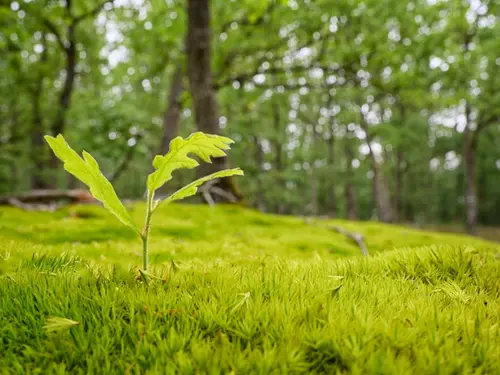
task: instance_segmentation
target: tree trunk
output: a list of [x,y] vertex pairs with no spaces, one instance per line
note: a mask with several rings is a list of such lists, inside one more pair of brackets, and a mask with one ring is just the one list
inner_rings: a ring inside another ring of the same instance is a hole
[[347,215],[348,220],[357,220],[357,207],[355,186],[353,181],[354,179],[352,167],[353,156],[353,152],[350,143],[346,138],[344,151],[346,159],[346,167],[345,190],[346,207]]
[[10,187],[10,191],[15,192],[19,189],[19,184],[21,175],[20,170],[18,167],[17,159],[22,155],[22,147],[18,143],[22,141],[23,137],[22,132],[19,121],[20,117],[20,111],[18,107],[18,98],[15,96],[13,96],[11,104],[12,110],[10,125],[11,128],[10,131],[11,134],[9,143],[14,146],[11,152],[13,160],[10,164],[11,176]]
[[69,190],[73,190],[78,188],[80,184],[79,180],[74,176],[72,175],[67,175],[68,180],[67,185],[67,187]]
[[[179,135],[180,131],[180,120],[182,107],[181,96],[184,90],[183,79],[183,71],[182,66],[178,66],[173,73],[171,80],[171,84],[168,99],[167,107],[163,115],[163,132],[157,152],[152,154],[152,159],[157,154],[164,155],[168,153],[170,144],[173,139]],[[179,171],[175,180],[170,184],[166,184],[159,189],[160,193],[165,194],[172,192],[184,185],[183,182],[185,176],[183,171]]]
[[[219,134],[220,132],[216,93],[213,86],[211,68],[211,34],[209,0],[187,0],[187,7],[188,19],[187,42],[187,70],[196,124],[198,129],[203,132],[213,134]],[[229,177],[218,180],[218,187],[224,190],[239,201],[244,200],[233,178]],[[227,157],[222,158],[215,158],[212,164],[205,163],[199,169],[201,174],[204,175],[218,171],[227,168],[228,164]],[[223,198],[217,197],[219,201]]]
[[[275,153],[275,160],[276,185],[279,190],[284,191],[285,187],[283,183],[282,175],[283,167],[283,163],[282,158],[283,148],[280,135],[281,120],[279,104],[274,101],[274,98],[272,103],[273,115],[273,125],[275,134],[272,142]],[[279,200],[280,201],[275,202],[275,211],[279,214],[283,214],[285,210],[284,206],[283,201]]]
[[169,145],[172,140],[179,135],[181,107],[181,103],[180,99],[183,91],[183,74],[182,69],[179,65],[176,69],[173,74],[170,90],[167,109],[163,117],[163,133],[159,149],[159,154],[164,155],[169,152]]
[[380,221],[388,223],[393,221],[393,215],[388,187],[380,169],[371,145],[372,140],[367,128],[363,123],[363,130],[365,131],[367,143],[369,150],[369,155],[371,163],[373,175],[373,179],[372,184],[373,194],[377,210],[377,214]]
[[403,157],[403,153],[401,149],[396,150],[395,182],[394,205],[394,219],[396,223],[401,220],[403,215],[402,214],[403,205],[402,204],[402,199],[403,177],[404,173],[403,164],[404,162]]
[[45,35],[44,33],[42,36],[42,44],[44,49],[42,53],[39,67],[42,71],[39,74],[33,94],[33,128],[31,131],[31,149],[34,168],[31,178],[31,189],[44,189],[48,187],[48,182],[44,179],[43,174],[46,161],[44,157],[44,140],[43,138],[45,129],[44,128],[43,119],[41,111],[41,102],[43,89],[44,75],[43,69],[47,61],[47,49]]
[[[489,196],[490,176],[497,177],[486,172],[484,166],[488,165],[487,158],[483,158],[485,157],[479,153],[477,155],[476,170],[477,180],[477,197],[478,207],[477,220],[479,223],[483,221],[493,222],[496,219],[491,215],[492,211],[485,206],[480,204],[482,202],[487,202]],[[479,167],[482,166],[483,168]]]
[[257,171],[256,180],[257,185],[256,192],[256,205],[258,210],[265,213],[265,204],[264,185],[262,179],[262,167],[264,160],[264,156],[262,148],[260,139],[258,136],[254,136],[255,154],[255,161],[257,166],[256,171]]
[[476,182],[475,178],[476,176],[476,141],[468,142],[467,141],[464,152],[465,167],[466,193],[466,225],[467,233],[472,234],[476,234],[478,204]]
[[475,132],[470,129],[470,108],[468,104],[466,104],[466,119],[467,123],[464,132],[463,157],[464,161],[465,185],[466,226],[467,233],[475,236],[477,229],[478,202],[476,180],[476,165],[477,143],[477,138]]
[[[406,164],[404,170],[404,181],[401,187],[401,200],[399,208],[399,220],[408,223],[413,223],[415,219],[415,207],[420,205],[415,201],[414,197],[415,193],[415,186],[419,186],[421,188],[426,183],[421,181],[422,177],[420,176],[411,169],[412,167],[406,159]],[[423,176],[424,182],[426,177],[426,175]],[[426,164],[427,166],[430,162]],[[424,209],[425,212],[425,206]]]
[[[76,72],[76,64],[77,60],[76,51],[76,44],[74,39],[75,25],[68,26],[68,45],[65,50],[66,60],[66,69],[65,67],[66,75],[64,85],[59,97],[59,107],[54,121],[52,125],[52,131],[53,135],[57,135],[63,132],[65,126],[66,114],[70,107]],[[56,157],[55,160],[59,160]]]
[[332,125],[330,136],[328,140],[328,164],[330,168],[330,185],[329,206],[330,216],[333,218],[337,217],[337,202],[335,190],[336,169],[335,162],[335,143],[334,130]]
[[393,221],[393,217],[387,185],[386,184],[380,170],[371,146],[369,144],[369,150],[373,174],[373,192],[377,209],[378,216],[380,221],[384,222],[389,223]]
[[318,134],[316,130],[316,124],[312,123],[312,155],[310,169],[311,167],[310,185],[311,189],[310,204],[310,208],[311,206],[310,212],[313,216],[317,216],[319,211],[318,206],[318,178],[315,165],[316,157],[316,153]]
[[[63,133],[66,121],[66,115],[70,107],[76,73],[76,64],[77,60],[75,36],[76,23],[71,23],[68,27],[67,31],[68,45],[64,49],[66,60],[66,65],[65,69],[66,73],[64,84],[59,97],[59,104],[56,115],[51,127],[51,131],[52,135],[56,136]],[[50,166],[52,170],[55,171],[59,164],[59,160],[54,153],[51,153]],[[57,179],[54,172],[54,176],[51,176],[51,181],[48,185],[53,188],[57,188]],[[69,11],[71,2],[67,1],[67,7]]]
[[33,101],[33,129],[31,133],[31,149],[34,168],[32,175],[31,184],[31,189],[45,189],[49,185],[44,178],[43,175],[45,169],[45,165],[43,155],[43,148],[44,144],[43,140],[44,130],[43,121],[40,110],[40,100],[42,83],[42,79],[40,79],[35,90]]

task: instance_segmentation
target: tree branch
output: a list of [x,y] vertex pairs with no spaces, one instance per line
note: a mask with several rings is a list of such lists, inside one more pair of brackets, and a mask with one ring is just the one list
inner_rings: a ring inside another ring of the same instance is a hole
[[128,147],[128,148],[125,153],[123,158],[116,170],[113,172],[109,178],[109,181],[112,182],[114,181],[125,171],[129,164],[132,160],[135,152],[137,148],[137,143],[142,139],[143,135],[144,134],[140,133],[135,137],[136,141],[136,145],[132,147]]
[[42,23],[48,30],[51,33],[55,36],[57,41],[59,45],[63,51],[66,51],[66,47],[65,43],[60,34],[56,26],[51,21],[44,17],[40,19]]
[[87,18],[96,16],[104,7],[107,3],[109,3],[113,4],[115,0],[105,0],[89,11],[77,17],[73,17],[73,24],[75,25],[84,20]]
[[[259,68],[252,72],[247,72],[236,75],[229,77],[222,81],[217,83],[215,86],[216,90],[226,86],[234,81],[243,82],[254,77],[254,76],[258,74],[262,74],[266,75],[268,74],[275,75],[291,73],[301,73],[308,72],[313,69],[322,69],[326,73],[333,73],[337,72],[341,68],[335,68],[328,66],[317,64],[312,64],[308,65],[301,65],[285,67],[272,67],[268,69],[264,70],[259,69]],[[289,87],[289,84],[274,84],[269,87],[273,87],[282,86]],[[269,86],[270,85],[258,84],[254,84],[261,87],[265,86]],[[308,86],[307,84],[296,86],[299,87]]]
[[[287,68],[275,68],[275,62],[269,63],[273,68],[261,72],[261,66],[264,61],[266,61],[266,57],[265,53],[259,60],[258,58],[256,66],[251,72],[243,72],[227,78],[215,84],[214,87],[216,90],[229,84],[234,81],[242,81],[252,77],[257,74],[264,74],[270,72],[275,69],[280,72],[286,73],[288,69],[294,70],[297,69],[301,71],[312,69],[315,65],[319,64],[325,51],[326,41],[321,46],[320,52],[314,61],[307,66],[298,66]],[[239,55],[248,56],[253,50],[242,51],[234,52],[226,58],[225,67],[227,72],[231,66]],[[292,54],[297,53],[304,48],[309,47],[317,41],[312,36],[298,46],[292,51],[287,50],[286,52]],[[255,51],[271,50],[285,44],[290,38],[282,39],[272,45],[265,48],[261,46]],[[275,58],[275,61],[282,60],[284,56],[279,56]],[[224,71],[223,71],[216,75],[221,76]]]
[[493,125],[498,124],[500,124],[500,115],[496,116],[491,116],[485,119],[484,118],[480,121],[478,122],[478,126],[475,132],[475,134],[478,134],[486,128]]
[[237,23],[240,26],[256,26],[261,24],[264,22],[266,15],[269,15],[274,9],[276,5],[276,0],[271,0],[267,7],[264,11],[255,21],[251,22],[248,15],[240,19],[234,19],[229,21],[222,25],[220,33],[223,33],[227,32],[233,23]]

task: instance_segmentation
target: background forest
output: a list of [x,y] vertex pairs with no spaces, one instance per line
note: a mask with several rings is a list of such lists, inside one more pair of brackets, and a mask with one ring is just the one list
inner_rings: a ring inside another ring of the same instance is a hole
[[[198,130],[226,135],[236,141],[227,164],[243,168],[246,177],[237,179],[238,188],[229,184],[233,196],[262,211],[284,214],[315,215],[419,224],[464,223],[471,234],[478,225],[500,225],[500,3],[496,0],[414,0],[211,0],[111,0],[3,0],[0,4],[0,194],[48,188],[73,188],[78,186],[52,157],[42,135],[63,133],[73,147],[92,152],[122,197],[142,198],[144,182],[151,169],[152,156],[167,152],[171,138]],[[187,182],[195,171],[179,172],[171,190]]]

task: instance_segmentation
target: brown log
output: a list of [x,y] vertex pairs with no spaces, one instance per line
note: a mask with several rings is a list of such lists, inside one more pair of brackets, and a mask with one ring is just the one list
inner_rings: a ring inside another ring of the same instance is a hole
[[4,196],[0,196],[0,205],[14,205],[22,208],[27,206],[20,207],[23,205],[30,204],[47,204],[62,200],[67,201],[70,203],[88,203],[95,202],[95,200],[92,196],[89,191],[83,189],[63,190],[42,189],[40,190],[34,190],[16,195]]

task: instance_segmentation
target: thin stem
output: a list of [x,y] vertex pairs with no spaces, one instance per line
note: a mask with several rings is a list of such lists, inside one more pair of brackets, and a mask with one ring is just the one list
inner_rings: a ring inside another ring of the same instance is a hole
[[153,212],[153,204],[154,192],[150,193],[148,190],[147,200],[146,215],[145,224],[142,232],[141,237],[143,244],[143,267],[144,271],[148,272],[149,256],[149,237],[151,217]]
[[143,247],[143,269],[144,271],[148,271],[148,260],[149,262],[148,255],[148,233],[147,235],[142,237]]

